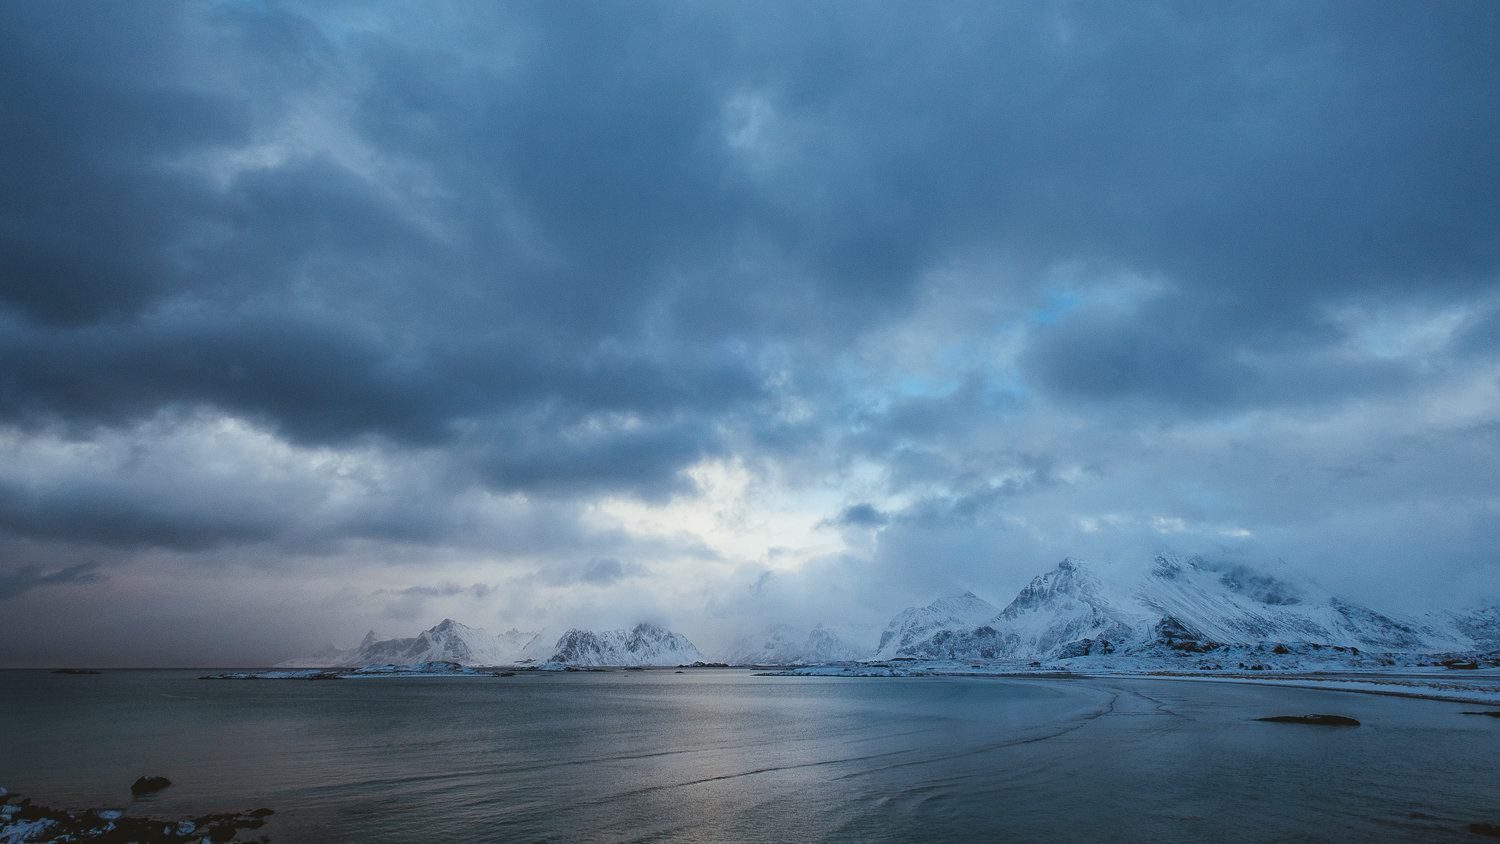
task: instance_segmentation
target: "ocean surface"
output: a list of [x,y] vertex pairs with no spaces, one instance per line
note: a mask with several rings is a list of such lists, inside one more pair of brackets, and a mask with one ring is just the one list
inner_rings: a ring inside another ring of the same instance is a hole
[[[1316,690],[1158,680],[1080,679],[762,677],[745,670],[667,670],[480,678],[380,678],[332,681],[205,681],[186,671],[110,671],[96,677],[0,670],[0,785],[56,808],[112,808],[165,818],[267,807],[277,811],[261,831],[275,842],[1005,842],[1441,842],[1475,840],[1468,823],[1500,823],[1500,719],[1460,715],[1474,705]],[[1361,728],[1335,728],[1255,722],[1256,717],[1317,712],[1355,717]],[[175,784],[158,794],[133,799],[127,787],[142,774],[166,775]]]

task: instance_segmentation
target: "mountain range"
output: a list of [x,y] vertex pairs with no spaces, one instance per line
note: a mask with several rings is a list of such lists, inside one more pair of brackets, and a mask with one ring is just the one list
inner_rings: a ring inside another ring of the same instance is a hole
[[[871,649],[822,624],[805,633],[783,624],[735,641],[716,655],[719,662],[735,665],[808,665],[874,659],[1033,661],[1116,653],[1161,654],[1163,647],[1190,652],[1226,647],[1290,646],[1394,654],[1446,654],[1500,651],[1500,606],[1465,613],[1439,612],[1417,617],[1384,614],[1340,598],[1319,587],[1237,563],[1159,554],[1147,568],[1089,563],[1070,558],[1031,580],[1003,610],[967,591],[897,613]],[[467,666],[540,665],[620,666],[681,665],[704,662],[704,657],[687,637],[650,623],[613,631],[568,630],[558,638],[514,629],[495,636],[448,619],[414,637],[382,640],[372,631],[357,648],[328,647],[311,656],[283,662],[281,668],[349,667],[452,662]]]
[[880,658],[1023,660],[1062,658],[1163,644],[1187,647],[1281,644],[1410,654],[1479,651],[1500,649],[1500,609],[1492,607],[1471,613],[1435,613],[1415,619],[1386,614],[1343,600],[1312,584],[1290,582],[1246,565],[1160,554],[1145,571],[1113,566],[1095,566],[1070,558],[1032,580],[1005,608],[976,622],[985,602],[968,593],[902,612],[883,633]]
[[641,623],[631,630],[595,631],[571,629],[550,643],[543,634],[513,630],[495,636],[447,618],[439,624],[411,638],[380,639],[372,630],[357,648],[343,649],[330,645],[309,657],[297,658],[278,664],[276,668],[329,668],[380,665],[411,666],[426,663],[451,662],[466,666],[562,665],[615,666],[678,665],[704,661],[704,657],[686,637],[653,624]]

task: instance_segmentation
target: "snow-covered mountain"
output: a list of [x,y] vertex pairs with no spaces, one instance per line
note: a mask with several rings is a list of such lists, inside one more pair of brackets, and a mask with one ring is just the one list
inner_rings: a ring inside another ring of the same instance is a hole
[[1489,651],[1500,650],[1500,606],[1490,606],[1467,612],[1447,612],[1435,614],[1437,618],[1433,620],[1435,626],[1451,630],[1458,635],[1473,640],[1476,644],[1476,650]]
[[876,658],[888,659],[945,631],[960,631],[970,629],[994,617],[998,610],[995,606],[966,591],[958,595],[939,599],[925,607],[914,607],[904,610],[893,619],[882,633],[877,648]]
[[631,630],[595,631],[570,629],[558,639],[550,655],[537,662],[586,666],[648,666],[681,665],[704,661],[704,657],[686,637],[650,623],[641,623]]
[[[1240,564],[1162,554],[1144,571],[1112,566],[1093,566],[1071,558],[1032,580],[1005,609],[978,624],[942,626],[901,646],[881,648],[883,659],[899,655],[937,659],[1041,659],[1104,652],[1156,643],[1194,643],[1208,645],[1302,644],[1389,652],[1436,653],[1481,649],[1500,628],[1500,615],[1493,609],[1443,621],[1395,618],[1346,601],[1310,584],[1294,583]],[[892,622],[892,630],[922,610],[907,610]]]
[[526,646],[536,638],[537,633],[513,630],[493,636],[480,629],[472,628],[450,619],[446,620],[414,637],[380,640],[374,631],[370,631],[357,648],[343,649],[330,645],[312,656],[293,659],[279,664],[277,668],[308,668],[353,667],[382,664],[410,666],[428,662],[453,662],[468,666],[510,665],[517,662]]
[[805,634],[787,624],[770,627],[758,634],[742,638],[729,645],[717,655],[716,660],[733,665],[811,665],[856,660],[870,655],[870,651],[851,642],[833,629],[820,624]]

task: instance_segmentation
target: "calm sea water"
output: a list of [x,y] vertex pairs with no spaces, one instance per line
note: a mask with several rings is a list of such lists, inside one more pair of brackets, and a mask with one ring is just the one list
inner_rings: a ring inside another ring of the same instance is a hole
[[[1466,840],[1470,822],[1500,823],[1500,720],[1457,714],[1474,706],[1336,692],[1171,681],[760,677],[738,670],[671,670],[482,678],[391,678],[338,681],[201,681],[196,672],[116,671],[93,677],[0,671],[0,784],[57,808],[115,808],[167,818],[268,806],[278,812],[263,831],[277,842],[1071,842],[1337,842]],[[1359,729],[1255,723],[1255,717],[1312,712],[1344,714],[1365,722]],[[168,776],[175,784],[159,794],[132,800],[127,785],[147,773]]]

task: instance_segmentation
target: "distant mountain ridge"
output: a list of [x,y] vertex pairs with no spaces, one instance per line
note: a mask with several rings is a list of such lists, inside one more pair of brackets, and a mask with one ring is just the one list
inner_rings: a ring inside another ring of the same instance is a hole
[[652,624],[641,624],[629,631],[606,631],[568,630],[554,643],[543,642],[540,633],[512,630],[495,636],[448,619],[414,637],[380,640],[372,630],[357,648],[342,649],[331,645],[308,657],[297,658],[278,664],[276,668],[347,668],[374,665],[412,666],[427,663],[453,662],[464,666],[504,666],[528,664],[554,664],[587,666],[632,665],[680,665],[704,660],[702,654],[686,637]]
[[502,665],[514,663],[539,634],[516,629],[497,635],[491,635],[480,629],[472,628],[450,619],[445,619],[441,623],[410,638],[379,639],[375,631],[370,631],[358,647],[341,649],[331,645],[308,657],[295,658],[279,664],[278,668],[358,667],[368,665],[385,665],[409,666],[427,662],[454,662],[463,665]]
[[803,635],[790,625],[779,625],[768,628],[757,634],[739,639],[727,646],[716,655],[716,660],[731,665],[811,665],[858,660],[870,656],[872,651],[851,642],[832,628],[819,624]]
[[1145,572],[1094,566],[1071,558],[1035,578],[1004,609],[978,623],[962,624],[947,622],[929,625],[916,636],[911,619],[947,616],[954,601],[971,606],[968,593],[897,615],[882,640],[881,658],[1029,660],[1067,657],[1163,643],[1194,643],[1220,645],[1301,644],[1394,653],[1439,653],[1492,649],[1500,645],[1500,610],[1492,608],[1469,614],[1443,613],[1416,619],[1388,615],[1348,602],[1309,584],[1294,584],[1238,563],[1215,562],[1199,557],[1159,555]]
[[979,624],[994,616],[999,609],[970,592],[966,591],[958,595],[939,599],[925,607],[914,607],[904,610],[893,619],[882,634],[877,647],[876,658],[887,659],[904,652],[918,643],[928,640],[942,632],[966,629]]

